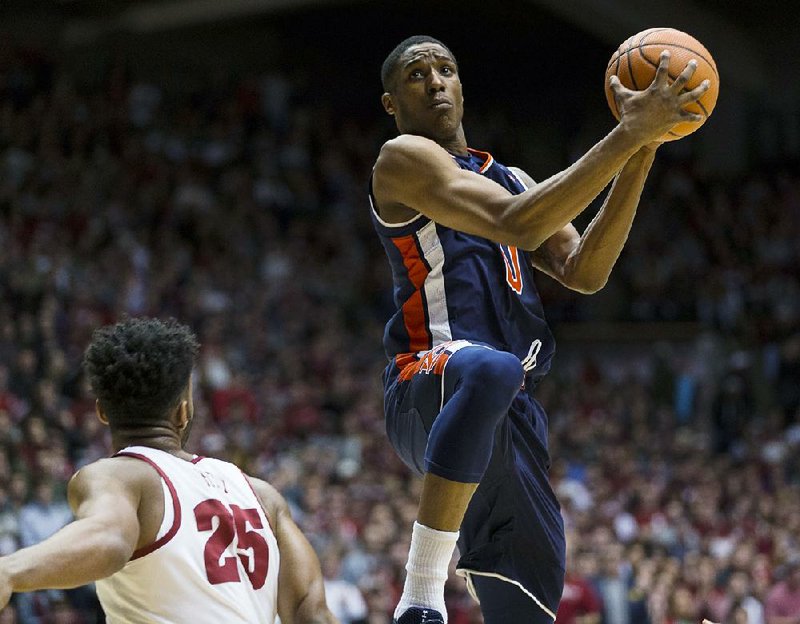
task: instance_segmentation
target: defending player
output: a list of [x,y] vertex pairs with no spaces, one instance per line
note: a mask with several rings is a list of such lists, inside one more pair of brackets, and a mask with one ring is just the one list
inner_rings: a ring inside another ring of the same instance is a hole
[[115,455],[82,468],[70,479],[68,495],[76,520],[45,541],[0,559],[0,609],[8,603],[12,593],[51,588],[71,588],[97,580],[98,596],[110,623],[274,623],[277,611],[283,624],[328,624],[337,622],[325,605],[322,575],[317,557],[291,517],[286,504],[278,492],[264,481],[248,477],[232,464],[187,453],[183,448],[192,420],[191,376],[198,345],[189,329],[173,321],[134,319],[97,330],[85,356],[85,366],[97,399],[97,417],[110,426]]
[[[618,126],[569,168],[537,184],[521,170],[502,166],[487,153],[468,149],[462,124],[463,98],[456,60],[448,48],[436,39],[422,36],[405,40],[390,53],[382,67],[383,107],[395,120],[400,136],[383,145],[371,179],[372,218],[392,267],[396,313],[387,325],[383,344],[391,361],[384,374],[387,431],[393,446],[409,467],[425,477],[413,531],[404,590],[394,618],[398,624],[436,624],[447,620],[443,592],[449,560],[457,540],[461,555],[458,568],[481,605],[486,624],[552,623],[564,583],[564,536],[559,504],[548,482],[547,418],[532,392],[550,366],[554,345],[531,274],[533,265],[580,293],[596,292],[605,283],[627,237],[659,137],[680,121],[699,119],[682,108],[702,95],[708,85],[680,93],[695,67],[692,62],[671,85],[667,79],[668,53],[662,56],[654,83],[645,91],[630,91],[611,79],[622,117]],[[581,236],[570,223],[614,178],[614,184],[596,218]]]

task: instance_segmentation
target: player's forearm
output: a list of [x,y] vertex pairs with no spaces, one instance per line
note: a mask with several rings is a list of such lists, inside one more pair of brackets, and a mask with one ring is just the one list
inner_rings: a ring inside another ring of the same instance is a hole
[[589,205],[640,148],[641,142],[621,125],[619,125],[570,167],[537,184],[526,192],[515,197],[504,216],[523,239],[520,246],[530,250],[538,248],[541,243],[568,224]]
[[337,619],[333,615],[328,608],[326,604],[324,592],[324,587],[321,580],[312,584],[304,598],[300,601],[293,613],[289,622],[292,624],[339,624]]
[[66,589],[76,587],[108,576],[122,568],[131,556],[133,549],[121,536],[109,531],[108,527],[88,518],[71,523],[43,542],[16,552],[0,560],[0,567],[10,578],[14,592],[23,592],[44,589]]
[[655,156],[655,152],[648,148],[641,148],[625,165],[614,181],[610,191],[597,215],[584,232],[577,247],[567,260],[565,266],[565,282],[581,292],[591,293],[599,290],[605,285],[627,239],[634,219],[643,187]]

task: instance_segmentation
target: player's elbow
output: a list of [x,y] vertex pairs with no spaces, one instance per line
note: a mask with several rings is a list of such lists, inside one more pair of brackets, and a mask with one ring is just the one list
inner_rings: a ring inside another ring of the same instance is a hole
[[607,278],[585,277],[579,278],[571,278],[565,285],[570,289],[579,293],[587,295],[595,294],[604,288],[607,283]]
[[601,272],[580,270],[580,268],[568,261],[565,266],[563,274],[560,281],[568,288],[584,295],[592,295],[601,290],[608,282],[608,273]]
[[499,227],[503,232],[507,244],[513,245],[525,250],[532,251],[539,248],[557,229],[547,211],[540,208],[532,209],[530,200],[520,196],[515,196],[496,214],[500,214]]
[[297,624],[336,624],[337,621],[326,604],[324,590],[320,580],[319,587],[312,587],[298,605],[295,611],[293,621]]
[[119,571],[129,562],[134,551],[133,545],[123,536],[115,532],[108,532],[97,535],[93,558],[99,562],[98,578],[103,578],[111,575]]

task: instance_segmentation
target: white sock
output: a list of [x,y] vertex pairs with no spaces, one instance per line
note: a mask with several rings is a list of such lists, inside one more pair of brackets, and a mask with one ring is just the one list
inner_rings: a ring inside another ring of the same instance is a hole
[[407,574],[402,595],[394,615],[396,619],[410,607],[415,606],[432,608],[440,612],[447,624],[447,615],[444,599],[444,588],[448,575],[449,565],[459,533],[435,530],[415,522],[413,526],[412,537],[406,569]]

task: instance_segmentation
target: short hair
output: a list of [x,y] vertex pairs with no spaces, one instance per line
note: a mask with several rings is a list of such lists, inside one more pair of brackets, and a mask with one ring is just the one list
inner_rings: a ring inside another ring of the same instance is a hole
[[171,407],[176,407],[189,381],[199,347],[196,337],[188,327],[172,319],[166,321],[150,318],[133,318],[96,329],[84,356],[84,366],[92,388],[112,427],[127,429],[150,426],[164,422]]
[[381,70],[381,79],[383,88],[385,92],[389,92],[399,60],[403,53],[410,47],[423,43],[433,43],[439,45],[445,49],[456,63],[455,56],[445,44],[433,37],[425,35],[416,35],[407,38],[397,45],[389,54],[383,63]]

